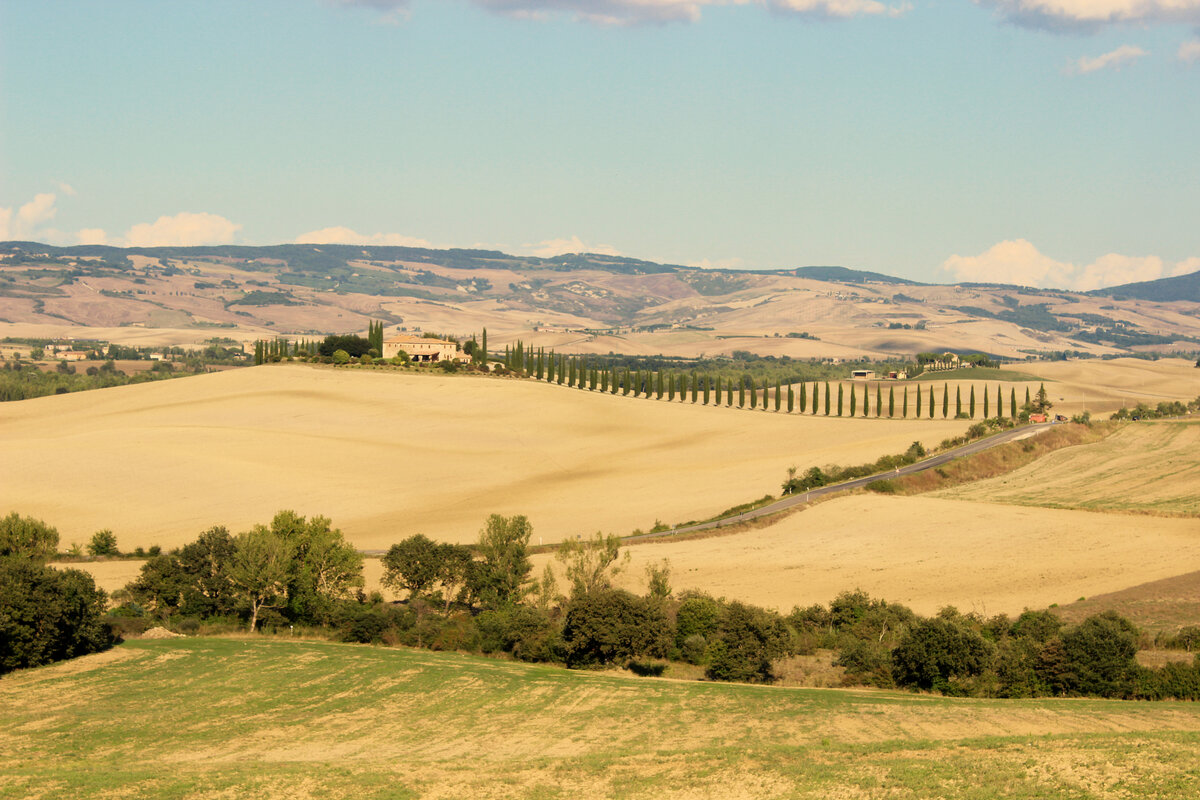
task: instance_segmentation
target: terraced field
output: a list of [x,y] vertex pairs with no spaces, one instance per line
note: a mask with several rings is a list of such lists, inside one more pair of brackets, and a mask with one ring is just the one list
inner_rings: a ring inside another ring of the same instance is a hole
[[577,672],[448,654],[299,641],[252,639],[176,639],[130,642],[110,652],[5,677],[0,683],[0,798],[290,798],[753,798],[1129,798],[1194,798],[1200,791],[1200,705],[1079,700],[977,701],[872,691],[808,690],[682,682]]

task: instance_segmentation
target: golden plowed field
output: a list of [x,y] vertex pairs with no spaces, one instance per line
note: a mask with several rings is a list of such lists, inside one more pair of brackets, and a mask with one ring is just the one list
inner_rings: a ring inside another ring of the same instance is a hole
[[601,530],[625,534],[661,519],[666,523],[702,518],[779,489],[789,466],[858,463],[903,450],[915,439],[931,445],[965,430],[965,422],[814,418],[603,395],[529,381],[276,365],[164,382],[0,404],[0,509],[39,517],[59,528],[64,547],[108,526],[124,550],[156,543],[168,548],[189,541],[207,527],[221,523],[236,531],[267,520],[280,508],[329,516],[358,548],[383,548],[416,532],[447,541],[473,541],[487,514],[527,514],[535,528],[534,543]]

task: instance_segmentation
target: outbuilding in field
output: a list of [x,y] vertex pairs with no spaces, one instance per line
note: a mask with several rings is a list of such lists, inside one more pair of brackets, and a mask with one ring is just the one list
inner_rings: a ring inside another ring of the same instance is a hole
[[852,370],[851,380],[874,380],[876,377],[876,373],[871,370],[860,369],[858,370]]

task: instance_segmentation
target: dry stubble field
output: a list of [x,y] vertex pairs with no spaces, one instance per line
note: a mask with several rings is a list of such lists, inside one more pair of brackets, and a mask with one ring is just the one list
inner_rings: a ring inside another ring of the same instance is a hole
[[99,528],[112,528],[124,550],[153,544],[176,547],[217,523],[240,531],[286,508],[329,516],[360,549],[382,548],[418,532],[446,541],[473,541],[487,514],[526,514],[535,527],[534,543],[600,530],[623,534],[655,524],[702,518],[779,489],[789,466],[868,461],[906,448],[915,438],[931,445],[965,430],[965,422],[811,418],[613,396],[518,380],[275,365],[171,381],[0,404],[0,436],[6,456],[0,463],[0,508],[41,518],[59,528],[64,545],[84,542]]

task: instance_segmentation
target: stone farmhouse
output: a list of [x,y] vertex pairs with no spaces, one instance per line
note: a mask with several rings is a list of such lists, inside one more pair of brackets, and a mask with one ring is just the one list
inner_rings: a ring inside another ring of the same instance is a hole
[[401,334],[391,337],[383,342],[382,358],[389,359],[394,357],[401,351],[405,352],[413,362],[437,362],[451,360],[465,360],[466,356],[460,351],[457,343],[440,339],[428,338],[418,336]]

